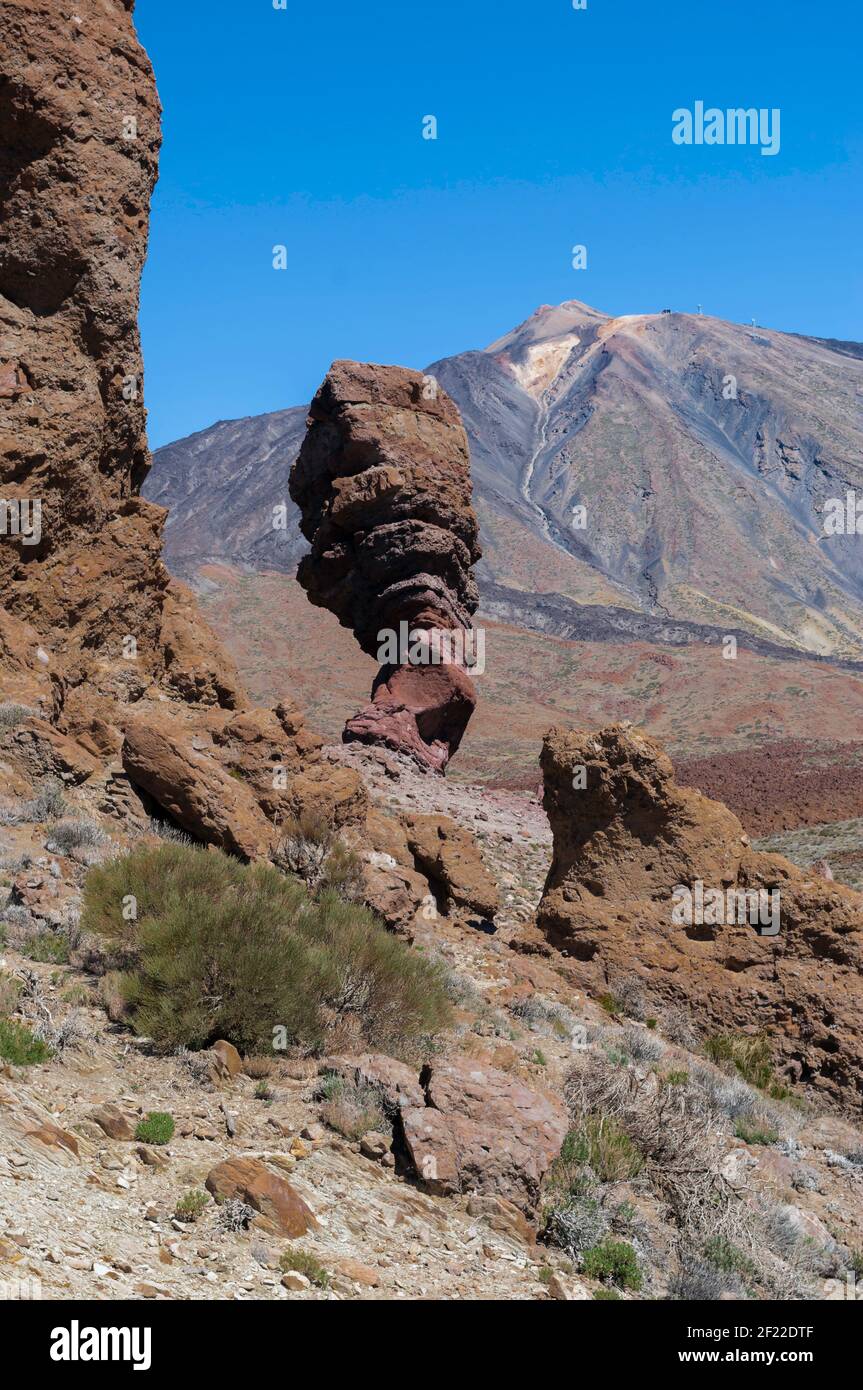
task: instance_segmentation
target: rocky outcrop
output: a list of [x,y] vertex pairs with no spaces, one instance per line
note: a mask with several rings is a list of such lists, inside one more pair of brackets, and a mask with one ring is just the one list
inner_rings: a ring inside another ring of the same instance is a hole
[[146,823],[145,810],[165,813],[196,837],[248,858],[265,853],[283,821],[312,806],[340,825],[362,821],[367,798],[356,772],[324,766],[318,740],[289,701],[270,711],[251,708],[232,664],[206,627],[188,590],[171,579],[160,558],[165,512],[139,495],[149,466],[137,315],[139,285],[160,142],[160,111],[152,71],[133,30],[130,3],[84,0],[61,22],[49,0],[9,0],[0,19],[0,537],[0,697],[27,701],[35,715],[4,739],[4,755],[21,778],[59,777],[68,785],[103,786],[94,798],[101,809]]
[[541,756],[545,806],[554,836],[553,859],[537,914],[537,925],[548,941],[574,961],[574,973],[587,987],[606,992],[621,975],[638,976],[655,1012],[668,1003],[686,1006],[705,1033],[720,1031],[765,1032],[772,1036],[777,1059],[791,1076],[845,1104],[860,1106],[863,1094],[863,895],[803,871],[779,856],[754,851],[739,821],[725,806],[676,783],[671,762],[655,739],[622,725],[595,732],[554,729],[546,736]]
[[433,379],[405,369],[336,361],[311,404],[308,432],[291,474],[290,495],[300,508],[302,532],[313,546],[297,574],[312,603],[332,610],[342,625],[352,629],[362,649],[381,663],[369,706],[346,724],[344,737],[408,752],[422,767],[442,771],[459,744],[476,702],[476,692],[465,667],[472,655],[466,638],[479,597],[471,569],[480,557],[477,521],[472,507],[468,443],[457,409]]
[[13,639],[33,673],[33,685],[51,701],[54,724],[77,736],[95,717],[141,696],[152,683],[207,703],[236,705],[242,696],[235,670],[198,616],[186,590],[171,580],[161,561],[161,533],[165,512],[140,498],[140,486],[149,468],[137,312],[140,273],[146,251],[148,214],[160,143],[160,112],[152,71],[133,31],[131,6],[86,0],[62,23],[48,0],[14,0],[2,8],[0,47],[0,378],[7,383],[0,400],[0,498],[6,505],[0,537],[0,582],[7,614],[21,624]]

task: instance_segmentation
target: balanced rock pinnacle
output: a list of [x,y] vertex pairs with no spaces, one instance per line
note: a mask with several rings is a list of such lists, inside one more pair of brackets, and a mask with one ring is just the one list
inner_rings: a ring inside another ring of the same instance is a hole
[[290,493],[302,512],[301,529],[313,548],[300,564],[298,576],[312,603],[329,609],[380,664],[369,705],[347,723],[343,738],[386,746],[412,756],[422,767],[442,771],[458,746],[477,700],[469,671],[477,656],[471,620],[479,599],[472,568],[481,555],[473,506],[467,438],[455,405],[433,379],[407,369],[339,361],[334,364],[312,402],[307,436],[291,474]]

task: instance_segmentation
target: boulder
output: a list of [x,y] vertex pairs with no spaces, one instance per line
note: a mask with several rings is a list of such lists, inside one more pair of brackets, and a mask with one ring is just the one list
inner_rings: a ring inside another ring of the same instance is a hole
[[272,845],[274,833],[251,790],[224,770],[205,748],[198,749],[188,731],[163,708],[155,707],[152,711],[137,716],[126,725],[122,756],[124,769],[135,784],[145,790],[174,821],[194,837],[249,860],[265,856]]
[[409,847],[417,867],[427,878],[433,892],[447,914],[453,909],[465,910],[492,920],[499,907],[499,895],[495,882],[482,860],[476,840],[470,832],[460,827],[446,815],[407,815],[402,818]]
[[218,1202],[234,1198],[241,1200],[267,1220],[279,1234],[291,1238],[299,1237],[318,1226],[315,1215],[289,1182],[276,1175],[259,1160],[252,1158],[237,1158],[224,1161],[210,1170],[206,1180],[206,1188]]
[[532,1089],[513,1076],[464,1056],[429,1065],[424,1074],[426,1106],[403,1109],[399,1116],[401,1140],[414,1175],[427,1190],[443,1196],[459,1193],[486,1194],[502,1197],[526,1213],[533,1213],[538,1200],[541,1180],[560,1148],[568,1128],[567,1112],[561,1100]]

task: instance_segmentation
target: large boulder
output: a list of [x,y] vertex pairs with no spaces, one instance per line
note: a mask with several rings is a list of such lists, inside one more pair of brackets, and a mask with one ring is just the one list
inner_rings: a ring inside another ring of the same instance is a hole
[[207,1189],[219,1203],[232,1198],[241,1200],[268,1222],[280,1236],[296,1238],[319,1226],[315,1215],[289,1182],[275,1174],[261,1160],[247,1157],[223,1161],[210,1170],[206,1180]]
[[863,895],[800,870],[780,856],[753,851],[740,822],[727,807],[675,782],[672,764],[659,744],[641,731],[622,725],[595,731],[552,729],[543,744],[544,803],[554,836],[553,858],[537,914],[537,925],[549,943],[571,959],[573,974],[584,987],[606,992],[624,975],[637,977],[654,1013],[669,1005],[687,1007],[705,1032],[734,1031],[772,1034],[776,1059],[791,1076],[843,1103],[859,1107],[863,1096]]
[[444,911],[461,910],[477,914],[485,919],[493,919],[500,903],[496,883],[483,863],[475,837],[445,815],[404,815],[403,820],[408,845],[418,870],[425,875],[435,896],[439,900]]
[[509,1074],[464,1056],[430,1064],[423,1076],[426,1106],[405,1108],[399,1113],[400,1137],[415,1176],[428,1191],[446,1196],[458,1193],[484,1194],[504,1198],[525,1212],[533,1213],[538,1200],[542,1178],[559,1151],[569,1126],[564,1104],[554,1096],[541,1094]]

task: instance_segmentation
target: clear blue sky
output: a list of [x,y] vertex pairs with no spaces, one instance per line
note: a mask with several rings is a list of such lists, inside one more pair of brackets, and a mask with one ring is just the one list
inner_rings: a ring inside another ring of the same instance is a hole
[[[137,0],[136,25],[153,61],[164,110],[164,144],[141,301],[151,445],[155,446],[222,420],[308,401],[333,358],[350,357],[421,367],[441,356],[485,345],[543,304],[576,297],[612,314],[670,306],[824,336],[862,339],[863,124],[860,71],[862,24],[858,0],[589,0],[586,11],[573,11],[572,0],[288,0],[284,11],[268,0]],[[699,101],[719,107],[781,108],[781,150],[774,158],[752,147],[675,146],[671,141],[672,111]],[[588,246],[588,269],[571,268],[571,247]],[[272,269],[272,246],[287,246],[288,270]],[[425,115],[438,118],[438,140],[421,138]]]

